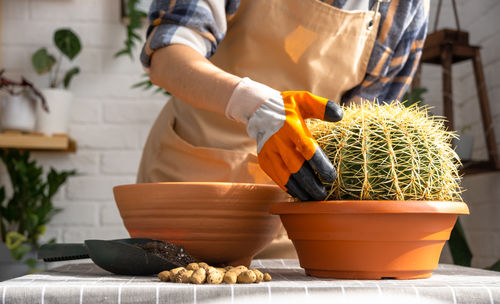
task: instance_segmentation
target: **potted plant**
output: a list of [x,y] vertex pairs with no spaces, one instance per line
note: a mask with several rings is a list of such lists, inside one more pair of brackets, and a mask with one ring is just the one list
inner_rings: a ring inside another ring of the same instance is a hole
[[0,72],[0,91],[2,95],[2,104],[1,125],[3,130],[16,130],[26,132],[34,131],[36,122],[35,113],[36,104],[37,100],[40,100],[41,109],[48,110],[43,96],[38,89],[33,86],[31,82],[27,81],[23,76],[20,81],[14,81],[9,79],[4,76],[4,72],[3,68]]
[[[22,152],[16,149],[2,150],[0,152],[0,157],[6,168],[11,182],[10,191],[6,190],[5,186],[0,187],[0,235],[3,243],[0,243],[0,255],[3,251],[4,257],[0,256],[0,281],[9,278],[25,274],[29,269],[34,270],[38,267],[35,252],[40,245],[39,241],[41,236],[45,233],[46,226],[54,215],[61,210],[53,205],[54,196],[70,175],[74,175],[76,171],[57,171],[53,168],[44,176],[42,167],[37,165],[36,161],[30,159],[29,151]],[[9,197],[6,192],[11,192]]]
[[409,279],[429,277],[437,266],[440,254],[459,214],[468,214],[468,207],[461,201],[458,170],[459,161],[450,143],[454,134],[445,130],[443,121],[427,115],[427,109],[415,105],[407,107],[396,103],[381,106],[366,102],[361,105],[352,105],[344,110],[344,118],[338,123],[315,121],[310,123],[311,132],[336,168],[338,176],[333,184],[325,184],[329,192],[328,200],[319,202],[279,203],[271,207],[271,212],[279,215],[297,251],[301,265],[308,275],[337,278],[376,279],[386,278]]
[[49,72],[49,88],[41,91],[47,99],[48,107],[50,112],[43,111],[41,107],[37,107],[37,131],[49,135],[56,133],[67,133],[71,107],[72,95],[68,89],[74,76],[80,72],[79,67],[75,66],[67,70],[62,78],[59,74],[64,55],[70,62],[78,55],[81,50],[81,44],[77,35],[69,29],[59,29],[55,31],[53,38],[54,43],[59,51],[59,56],[57,60],[54,55],[50,54],[45,47],[38,49],[32,56],[32,64],[36,72],[41,75]]

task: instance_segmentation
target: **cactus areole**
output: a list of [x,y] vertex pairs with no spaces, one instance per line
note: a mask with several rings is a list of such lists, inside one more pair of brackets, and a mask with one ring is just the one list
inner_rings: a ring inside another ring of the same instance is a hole
[[426,109],[415,105],[407,108],[397,103],[378,105],[369,102],[345,108],[342,121],[335,123],[309,121],[310,131],[336,168],[338,175],[334,183],[324,183],[329,193],[327,201],[279,203],[272,206],[270,212],[279,215],[284,226],[297,251],[301,267],[305,269],[306,274],[320,277],[358,279],[413,279],[429,277],[437,267],[441,250],[449,236],[459,214],[469,214],[467,205],[461,201],[458,168],[460,162],[450,143],[454,133],[445,130],[443,119],[429,116]]

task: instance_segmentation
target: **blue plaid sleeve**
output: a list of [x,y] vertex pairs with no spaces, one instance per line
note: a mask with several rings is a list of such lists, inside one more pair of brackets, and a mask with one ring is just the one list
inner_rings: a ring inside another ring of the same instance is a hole
[[382,8],[382,17],[376,40],[368,66],[366,76],[361,84],[346,93],[343,97],[344,102],[356,97],[372,100],[376,99],[380,102],[388,102],[401,99],[411,83],[419,62],[427,32],[428,18],[428,0],[409,0],[407,1],[393,1],[388,5]]
[[147,32],[147,39],[142,49],[140,57],[142,63],[146,70],[150,67],[151,57],[154,51],[171,44],[183,44],[191,47],[207,58],[213,55],[218,45],[222,40],[226,33],[227,27],[227,21],[236,11],[239,5],[239,0],[154,0],[151,5],[148,15],[149,24]]

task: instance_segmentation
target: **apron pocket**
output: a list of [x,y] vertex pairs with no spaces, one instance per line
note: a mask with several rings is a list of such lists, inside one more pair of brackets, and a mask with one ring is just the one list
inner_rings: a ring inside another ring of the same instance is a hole
[[260,168],[258,164],[258,160],[256,155],[251,153],[206,147],[198,147],[189,143],[179,136],[175,131],[175,117],[172,117],[162,137],[159,151],[154,166],[154,174],[161,174],[166,180],[171,181],[220,182],[232,182],[265,184],[271,181]]

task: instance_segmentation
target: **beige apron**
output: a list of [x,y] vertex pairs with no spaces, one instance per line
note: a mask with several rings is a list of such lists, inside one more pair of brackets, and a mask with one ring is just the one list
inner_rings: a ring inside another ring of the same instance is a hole
[[[345,92],[359,84],[363,79],[374,43],[380,17],[372,11],[345,11],[316,0],[244,0],[229,25],[226,36],[211,59],[213,63],[225,71],[241,77],[248,77],[280,91],[291,90],[305,90],[338,102]],[[254,140],[248,137],[245,125],[229,120],[223,115],[196,108],[173,97],[165,106],[153,126],[145,146],[137,179],[137,183],[168,181],[191,181],[273,183],[259,167]],[[295,256],[295,250],[287,238],[281,235],[260,257],[276,257],[287,258]]]

